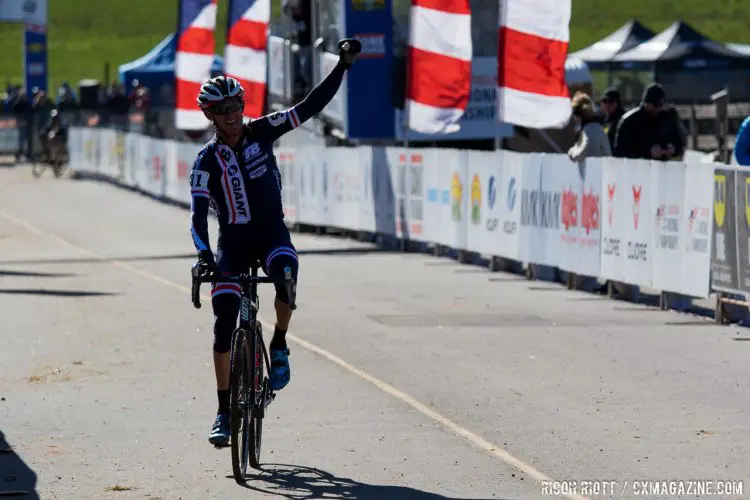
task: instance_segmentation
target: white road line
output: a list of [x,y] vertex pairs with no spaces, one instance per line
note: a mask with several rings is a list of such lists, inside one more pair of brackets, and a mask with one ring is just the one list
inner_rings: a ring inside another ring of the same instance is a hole
[[[455,434],[464,438],[471,443],[539,482],[553,480],[542,472],[512,455],[502,448],[490,442],[435,411],[399,389],[357,368],[330,352],[295,335],[287,334],[288,338],[307,350],[319,355],[349,372],[372,384],[382,391],[396,398],[425,416],[441,424]],[[104,259],[105,257],[95,252],[77,245],[55,234],[40,229],[23,220],[0,209],[0,215],[13,223],[39,235],[43,235],[96,258]],[[116,260],[109,260],[111,264],[179,291],[190,294],[190,288],[173,282],[124,262]],[[571,500],[588,500],[587,497],[575,494],[560,495]],[[274,325],[261,319],[261,323],[268,329],[273,330]],[[209,296],[203,295],[204,300],[210,300]]]

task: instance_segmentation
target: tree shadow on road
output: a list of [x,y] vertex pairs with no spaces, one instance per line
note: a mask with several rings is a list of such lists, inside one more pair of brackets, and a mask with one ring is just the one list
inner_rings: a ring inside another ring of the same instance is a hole
[[121,295],[117,293],[107,292],[85,291],[50,289],[32,289],[6,288],[4,289],[0,289],[0,294],[21,295],[37,295],[46,296],[67,297],[76,298],[81,297],[104,296],[108,296]]
[[77,264],[100,263],[107,263],[116,261],[123,262],[151,261],[166,260],[197,259],[197,253],[192,253],[145,256],[134,256],[115,257],[99,258],[95,257],[81,258],[36,259],[22,260],[14,260],[0,261],[0,264],[5,265],[56,264]]
[[0,269],[0,277],[43,277],[47,278],[60,277],[58,278],[67,277],[73,277],[78,275],[71,273],[62,273],[40,272],[24,271],[10,270]]
[[453,498],[403,486],[373,485],[359,482],[350,478],[338,477],[328,472],[316,468],[296,465],[280,464],[264,464],[259,472],[248,475],[245,488],[262,493],[274,495],[293,500],[321,499],[344,500],[451,500]]
[[17,498],[22,498],[25,500],[39,499],[39,495],[36,491],[37,476],[33,470],[17,455],[6,441],[2,430],[0,430],[0,497]]

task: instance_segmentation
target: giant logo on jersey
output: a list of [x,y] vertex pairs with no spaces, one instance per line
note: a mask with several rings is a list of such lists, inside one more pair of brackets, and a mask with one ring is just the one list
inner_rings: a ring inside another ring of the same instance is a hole
[[223,174],[221,178],[221,182],[227,204],[228,212],[228,222],[233,224],[242,223],[246,223],[250,221],[249,205],[244,184],[236,157],[227,145],[222,144],[218,148],[217,155]]

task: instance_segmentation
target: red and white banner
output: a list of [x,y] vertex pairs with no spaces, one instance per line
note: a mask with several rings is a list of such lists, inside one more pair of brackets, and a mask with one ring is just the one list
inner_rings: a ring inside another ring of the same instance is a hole
[[498,46],[498,110],[497,117],[498,121],[536,129],[549,128],[561,128],[568,123],[571,113],[570,97],[565,78],[565,63],[568,51],[571,10],[571,0],[500,0],[500,14]]
[[225,73],[237,79],[242,85],[245,91],[245,103],[244,116],[251,118],[256,118],[262,115],[264,110],[267,70],[268,27],[270,16],[270,0],[231,0],[229,8],[229,15],[227,33],[227,44],[225,50]]
[[407,125],[410,129],[426,134],[451,133],[459,129],[458,122],[468,105],[471,86],[471,68],[472,50],[470,5],[468,0],[413,0],[411,7],[410,37],[408,55],[407,110]]
[[209,126],[209,122],[198,107],[197,98],[202,83],[210,78],[215,49],[214,34],[216,22],[217,0],[181,0],[179,12],[177,40],[177,50],[175,63],[176,71],[176,128],[183,130],[203,130]]

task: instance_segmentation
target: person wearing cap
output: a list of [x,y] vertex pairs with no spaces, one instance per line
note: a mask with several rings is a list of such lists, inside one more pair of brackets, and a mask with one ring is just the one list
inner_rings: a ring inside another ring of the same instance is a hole
[[679,117],[676,110],[672,107],[666,107],[666,95],[661,85],[654,82],[648,86],[644,92],[641,104],[623,115],[615,135],[615,156],[636,159],[651,159],[665,161],[681,157],[684,151],[685,141],[680,128]]
[[622,105],[619,91],[615,88],[610,88],[605,91],[600,102],[600,106],[605,118],[604,128],[609,140],[611,149],[614,151],[615,145],[615,140],[617,128],[621,119],[626,112]]

